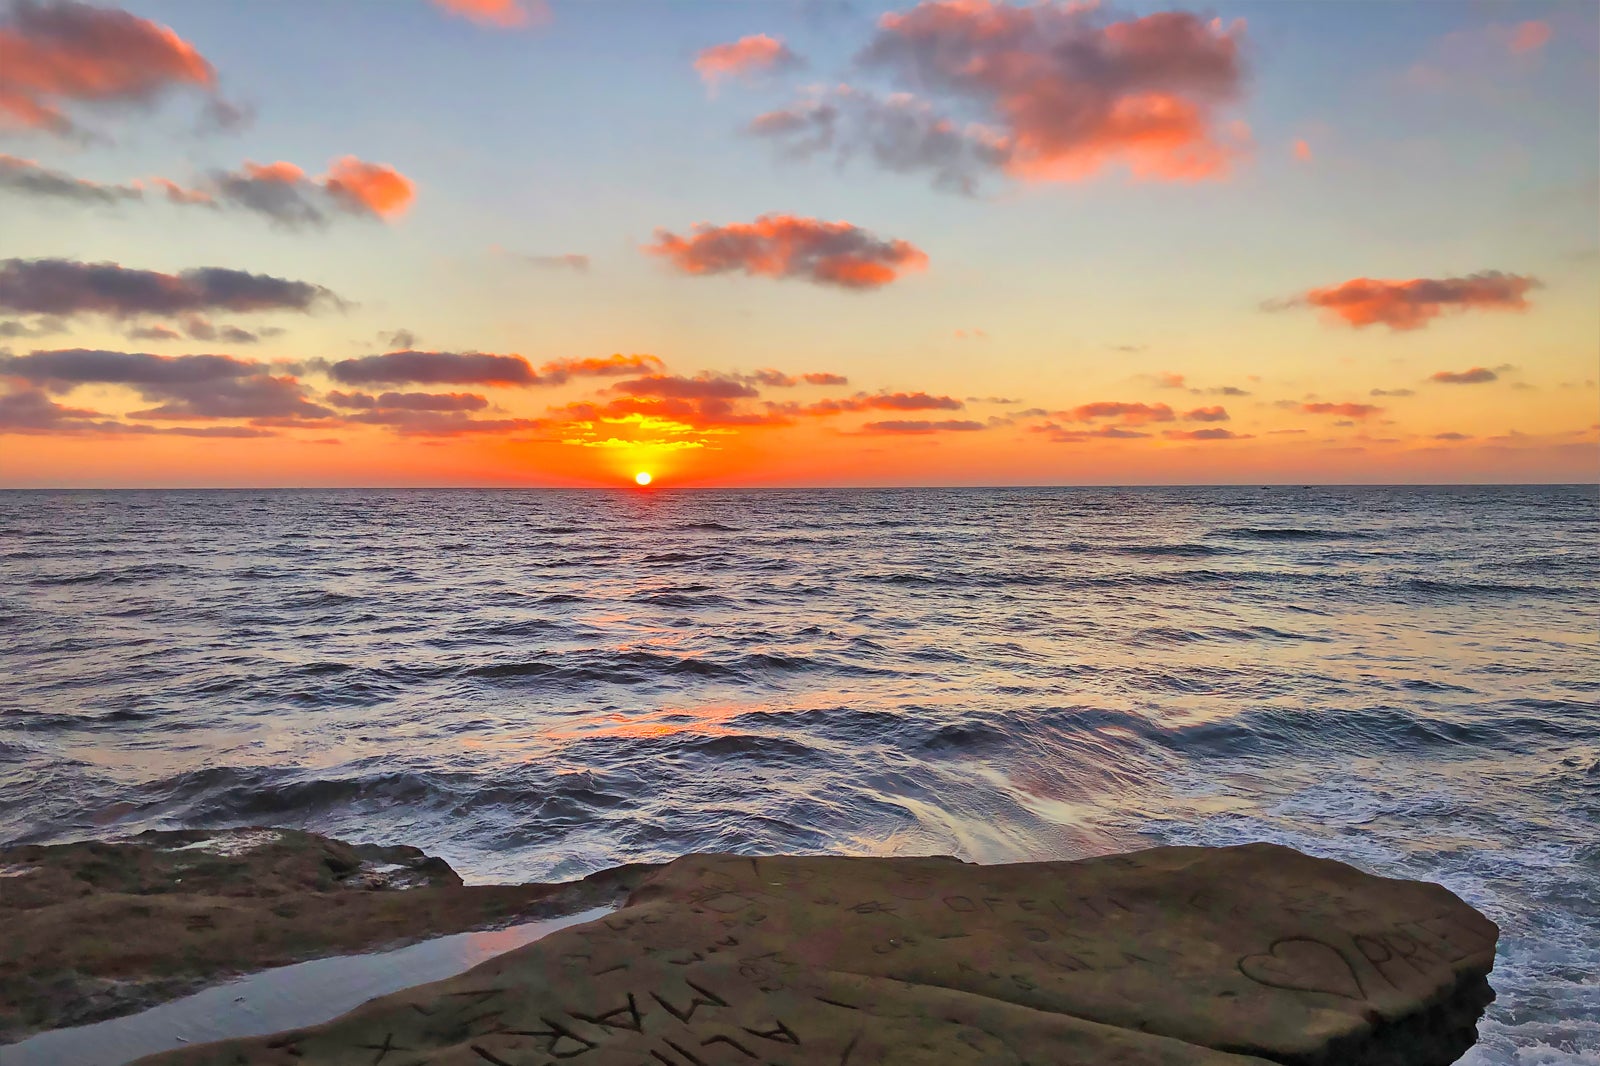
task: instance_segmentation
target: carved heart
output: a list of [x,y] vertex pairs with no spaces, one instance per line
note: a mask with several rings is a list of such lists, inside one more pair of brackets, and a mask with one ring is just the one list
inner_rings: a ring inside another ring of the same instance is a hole
[[1290,937],[1273,942],[1267,953],[1247,955],[1239,960],[1238,967],[1243,975],[1262,985],[1296,991],[1326,993],[1356,1000],[1365,1000],[1365,994],[1354,967],[1339,950],[1322,941],[1307,937]]

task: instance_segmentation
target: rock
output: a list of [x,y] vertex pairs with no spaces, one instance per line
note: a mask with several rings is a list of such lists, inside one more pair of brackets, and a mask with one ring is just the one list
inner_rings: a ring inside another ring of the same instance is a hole
[[89,1023],[141,1009],[235,975],[331,954],[358,952],[521,919],[577,911],[612,902],[648,867],[622,867],[569,885],[465,886],[448,864],[413,847],[355,846],[309,833],[275,829],[145,832],[126,841],[1,848],[0,852],[0,1044],[21,1039],[36,1030]]
[[146,1066],[534,1066],[571,1061],[580,1066],[844,1066],[1031,1063],[1040,1066],[1266,1066],[1443,1066],[1472,1044],[1476,1019],[1492,996],[1487,981],[1498,931],[1493,924],[1439,885],[1377,878],[1345,865],[1261,844],[1219,849],[1165,848],[1091,860],[985,867],[944,859],[686,857],[651,874],[616,913],[502,955],[457,978],[379,998],[330,1023],[271,1037],[218,1043],[143,1059]]

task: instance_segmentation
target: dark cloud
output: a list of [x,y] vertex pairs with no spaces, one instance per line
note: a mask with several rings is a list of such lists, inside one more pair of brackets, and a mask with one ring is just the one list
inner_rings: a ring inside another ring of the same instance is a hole
[[1432,439],[1443,441],[1463,441],[1473,439],[1471,435],[1457,432],[1444,432],[1433,435]]
[[1190,410],[1182,415],[1183,419],[1188,421],[1209,422],[1215,422],[1230,421],[1230,416],[1223,406],[1210,406]]
[[465,353],[407,350],[338,361],[328,368],[329,377],[345,385],[401,385],[405,384],[530,386],[541,383],[539,376],[523,356],[470,352]]
[[55,402],[39,389],[23,389],[0,396],[0,433],[39,434],[100,434],[169,435],[218,438],[250,438],[275,436],[271,431],[254,427],[229,426],[191,427],[158,427],[117,422],[95,411],[69,407]]
[[1348,403],[1315,402],[1299,404],[1299,409],[1305,413],[1318,414],[1330,414],[1352,419],[1365,419],[1384,410],[1383,407],[1368,404]]
[[1196,394],[1235,397],[1247,397],[1252,395],[1249,391],[1233,386],[1219,386],[1210,388],[1190,390]]
[[314,178],[295,164],[281,161],[267,164],[245,162],[238,170],[213,170],[198,189],[191,190],[166,182],[169,199],[176,203],[232,206],[263,215],[278,225],[289,229],[323,227],[339,214],[384,219],[404,213],[416,196],[413,182],[393,167],[346,156],[331,163],[327,174]]
[[1370,395],[1374,397],[1410,397],[1415,395],[1415,390],[1403,388],[1389,390],[1378,388],[1370,389]]
[[177,274],[127,268],[111,262],[90,263],[61,259],[11,259],[0,260],[0,309],[27,314],[66,315],[96,313],[122,318],[144,315],[175,315],[187,312],[210,311],[251,312],[281,310],[309,312],[322,305],[340,303],[328,289],[309,283],[218,267],[197,268]]
[[844,162],[864,154],[880,167],[895,173],[928,172],[936,189],[975,196],[982,177],[1005,163],[1006,146],[980,127],[959,127],[951,119],[937,114],[929,103],[902,93],[884,97],[859,87],[838,86],[817,97],[759,115],[746,128],[746,133],[775,141],[786,158],[803,159],[828,151]]
[[1030,428],[1031,432],[1042,434],[1052,443],[1078,443],[1099,439],[1147,439],[1151,434],[1119,426],[1102,426],[1087,430],[1074,427],[1066,427],[1054,422],[1047,422]]
[[1196,430],[1169,430],[1163,431],[1163,436],[1169,439],[1178,440],[1226,440],[1249,439],[1250,435],[1246,434],[1238,434],[1226,429],[1218,428],[1209,428]]
[[916,435],[943,432],[964,432],[984,430],[989,427],[984,423],[970,420],[947,420],[937,421],[915,420],[886,420],[865,423],[862,427],[863,432],[874,434],[909,434]]
[[643,249],[668,261],[676,269],[691,276],[739,272],[755,276],[802,279],[819,284],[859,290],[877,289],[894,281],[906,271],[925,267],[929,258],[922,251],[904,240],[881,238],[846,221],[830,222],[784,214],[767,214],[750,223],[719,225],[699,222],[685,238],[665,230],[657,230],[655,243]]
[[377,337],[380,343],[391,350],[410,350],[415,349],[417,342],[417,336],[411,331],[403,328],[387,332],[380,332]]
[[1499,380],[1499,375],[1493,370],[1483,367],[1473,367],[1464,371],[1440,371],[1431,375],[1429,380],[1438,383],[1463,385],[1468,384],[1490,383]]
[[[0,189],[25,196],[90,204],[112,204],[131,199],[142,199],[143,191],[135,186],[103,184],[76,178],[64,172],[48,169],[33,161],[0,153]],[[3,42],[0,42],[0,60],[3,60]]]
[[0,339],[16,339],[33,338],[69,332],[67,323],[62,319],[50,316],[41,316],[30,323],[17,320],[0,321]]
[[496,434],[537,429],[546,424],[544,420],[520,418],[496,419],[474,419],[459,411],[383,409],[344,416],[346,422],[383,426],[403,436],[452,437],[475,434]]
[[142,420],[283,419],[315,420],[330,417],[334,412],[309,400],[306,387],[294,377],[260,374],[249,377],[211,381],[175,383],[142,387],[139,391],[148,400],[165,399],[157,407],[130,413],[128,417]]
[[33,352],[22,356],[0,354],[0,374],[16,377],[55,391],[65,391],[82,384],[116,384],[159,388],[239,379],[262,373],[264,364],[223,355],[191,355],[168,357],[151,354],[88,349],[63,349]]
[[661,374],[620,381],[611,386],[612,390],[631,395],[683,399],[726,399],[753,398],[760,394],[750,385],[734,379],[708,375],[691,378],[674,375]]
[[807,384],[817,386],[842,386],[849,384],[848,378],[844,375],[826,372],[812,372],[801,375],[802,380]]

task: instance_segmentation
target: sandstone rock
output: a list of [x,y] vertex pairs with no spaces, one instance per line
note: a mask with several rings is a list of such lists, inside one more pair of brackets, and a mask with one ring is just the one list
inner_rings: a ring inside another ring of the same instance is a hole
[[578,911],[610,902],[634,884],[644,867],[622,867],[570,885],[465,886],[448,864],[413,847],[354,846],[305,832],[273,829],[151,831],[125,841],[0,848],[0,1043],[13,1042],[34,1031],[103,1020],[182,995],[230,976],[324,955],[350,953],[531,917]]
[[1093,860],[986,867],[945,859],[764,858],[691,855],[653,873],[614,915],[549,936],[452,979],[383,997],[327,1024],[266,1038],[224,1042],[146,1059],[147,1066],[538,1066],[569,1061],[581,1066],[845,1066],[1030,1063],[1039,1066],[1263,1066],[1267,1062],[1313,1066],[1430,1066],[1452,1062],[1469,1046],[1489,989],[1497,928],[1438,885],[1385,879],[1269,844],[1224,849],[1164,848]]

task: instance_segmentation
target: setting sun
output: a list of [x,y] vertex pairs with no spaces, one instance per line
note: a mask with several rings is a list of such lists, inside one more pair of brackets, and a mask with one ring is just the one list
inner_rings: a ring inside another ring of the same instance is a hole
[[640,471],[635,475],[634,479],[637,484],[641,486],[646,486],[650,484],[652,480],[652,475],[644,471]]

